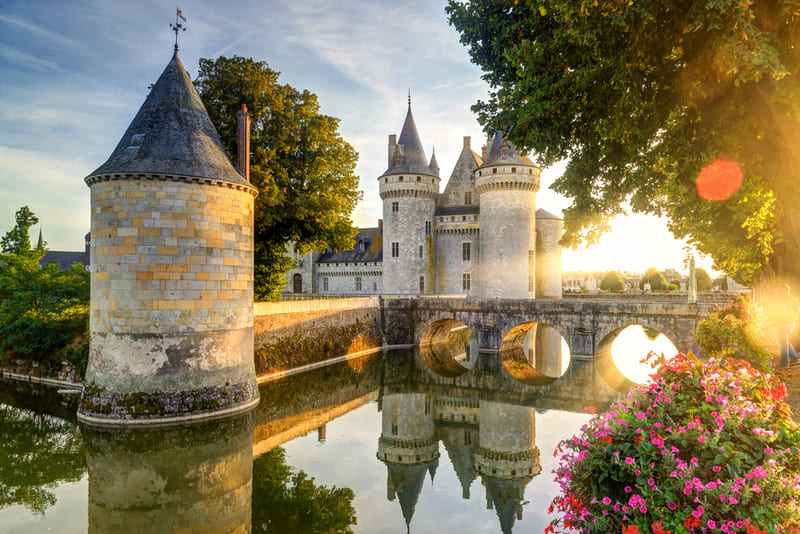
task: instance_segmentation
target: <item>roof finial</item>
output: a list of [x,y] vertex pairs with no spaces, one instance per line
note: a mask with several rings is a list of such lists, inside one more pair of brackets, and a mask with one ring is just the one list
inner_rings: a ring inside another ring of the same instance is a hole
[[186,18],[182,14],[181,10],[176,6],[176,15],[175,24],[170,23],[170,27],[175,34],[175,42],[174,49],[176,53],[178,50],[178,35],[179,31],[186,31],[186,28],[178,22],[179,17],[184,22],[186,22]]
[[410,109],[411,103],[411,92],[409,87],[408,92],[408,105]]

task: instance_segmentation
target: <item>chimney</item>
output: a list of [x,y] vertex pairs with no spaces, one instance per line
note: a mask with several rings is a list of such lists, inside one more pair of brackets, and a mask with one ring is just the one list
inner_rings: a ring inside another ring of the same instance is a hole
[[243,103],[240,110],[237,114],[237,144],[238,166],[239,170],[249,182],[250,178],[250,118],[245,104]]
[[388,167],[390,168],[392,167],[395,151],[396,144],[396,140],[397,136],[394,134],[389,135],[388,150]]
[[378,222],[378,226],[379,234],[382,234],[383,232],[383,219],[379,219]]
[[463,139],[463,148],[467,149],[471,149],[471,137],[469,136],[464,136]]
[[488,150],[486,145],[483,145],[481,151],[482,149],[482,159],[485,164],[487,158]]

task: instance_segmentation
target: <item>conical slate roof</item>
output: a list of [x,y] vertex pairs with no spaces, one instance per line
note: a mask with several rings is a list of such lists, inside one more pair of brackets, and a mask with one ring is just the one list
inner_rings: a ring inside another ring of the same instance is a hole
[[432,170],[439,169],[438,163],[436,159],[435,152],[435,148],[432,152],[431,161],[430,159],[429,168]]
[[526,156],[521,156],[517,148],[506,140],[507,152],[504,149],[504,137],[502,132],[498,132],[492,139],[489,147],[487,153],[486,161],[484,161],[482,167],[507,163],[509,164],[534,165]]
[[147,173],[193,177],[224,181],[244,185],[251,185],[234,168],[227,155],[218,133],[212,123],[176,51],[108,160],[91,174],[87,179],[98,175]]
[[407,113],[399,138],[397,142],[399,151],[396,151],[391,163],[384,175],[408,173],[409,174],[420,174],[435,175],[429,165],[412,115],[410,102]]

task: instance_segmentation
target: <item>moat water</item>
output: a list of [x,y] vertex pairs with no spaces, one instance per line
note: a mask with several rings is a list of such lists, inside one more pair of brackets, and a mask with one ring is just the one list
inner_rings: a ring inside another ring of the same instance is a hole
[[[261,385],[260,407],[245,416],[180,427],[145,430],[101,430],[77,426],[74,415],[75,396],[62,396],[24,384],[0,381],[0,533],[271,532],[390,532],[439,533],[444,526],[455,533],[542,532],[552,518],[546,511],[559,489],[553,479],[557,442],[573,435],[588,421],[587,406],[602,410],[619,393],[606,383],[591,360],[560,358],[562,376],[530,385],[511,376],[499,355],[471,354],[469,349],[460,356],[465,373],[437,373],[419,350],[387,351]],[[621,358],[636,361],[649,350],[638,338]]]

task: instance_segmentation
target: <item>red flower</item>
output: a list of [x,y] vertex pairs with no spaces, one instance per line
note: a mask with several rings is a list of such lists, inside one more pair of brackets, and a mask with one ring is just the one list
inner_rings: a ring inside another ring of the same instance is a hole
[[640,534],[638,527],[634,525],[628,526],[623,525],[622,532],[622,534]]

